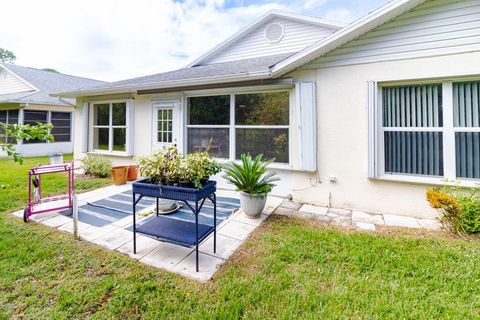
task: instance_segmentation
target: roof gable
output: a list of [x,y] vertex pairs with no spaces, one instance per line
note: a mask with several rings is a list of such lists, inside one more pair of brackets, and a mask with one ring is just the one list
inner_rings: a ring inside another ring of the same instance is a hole
[[388,3],[384,6],[376,10],[371,13],[324,39],[319,41],[284,60],[272,68],[272,76],[278,76],[290,72],[316,59],[325,55],[376,28],[388,22],[402,14],[414,8],[428,0],[397,0]]
[[28,92],[36,90],[36,88],[10,70],[4,66],[0,64],[0,94],[8,94],[24,92]]
[[[279,11],[272,11],[238,32],[231,37],[190,64],[188,67],[246,59],[281,54],[294,53],[322,39],[342,28],[343,24],[328,21]],[[277,30],[273,32],[281,32],[280,38],[274,39],[267,36],[272,29],[272,24]]]

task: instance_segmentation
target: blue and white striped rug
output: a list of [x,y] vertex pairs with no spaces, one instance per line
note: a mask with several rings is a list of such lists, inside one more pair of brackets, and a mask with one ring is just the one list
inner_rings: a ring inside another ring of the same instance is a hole
[[[78,207],[78,217],[79,221],[93,226],[102,227],[115,222],[132,214],[133,210],[132,205],[132,195],[131,191],[127,191]],[[217,196],[217,225],[229,217],[234,211],[240,207],[240,203],[239,199]],[[171,214],[164,215],[164,217],[191,222],[195,223],[195,216],[184,202],[178,202],[182,205],[181,209]],[[213,226],[213,203],[207,198],[199,215],[199,223],[211,226]],[[143,197],[136,206],[137,213],[138,212],[152,206],[156,202],[154,198],[147,197]],[[61,214],[68,214],[68,211],[62,211]]]

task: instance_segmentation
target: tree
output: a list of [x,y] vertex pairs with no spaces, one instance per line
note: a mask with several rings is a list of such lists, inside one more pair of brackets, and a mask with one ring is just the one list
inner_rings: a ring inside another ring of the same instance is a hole
[[16,58],[15,54],[11,51],[4,49],[0,48],[0,62],[5,63],[13,63],[16,59]]
[[41,70],[54,73],[60,73],[60,72],[52,68],[45,68],[41,69]]
[[[15,141],[26,140],[33,140],[48,141],[53,142],[53,137],[50,133],[54,125],[48,124],[38,123],[35,125],[20,125],[16,124],[8,125],[0,123],[4,133],[0,135],[0,136],[4,142],[6,136]],[[22,164],[23,162],[23,158],[22,154],[18,152],[13,144],[9,143],[0,143],[0,149],[6,152],[8,156],[11,156],[15,162]]]

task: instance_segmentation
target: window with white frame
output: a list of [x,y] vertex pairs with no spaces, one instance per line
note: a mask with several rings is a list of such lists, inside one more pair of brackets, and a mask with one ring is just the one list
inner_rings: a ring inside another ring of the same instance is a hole
[[379,140],[379,147],[382,170],[379,174],[392,175],[407,175],[455,179],[480,179],[480,81],[474,82],[454,82],[393,86],[385,86],[381,88],[381,105],[379,109],[381,122]]
[[3,128],[3,124],[8,126],[14,124],[18,124],[18,120],[19,110],[0,110],[0,138],[3,144],[4,143],[15,144],[16,140],[12,137],[7,137]]
[[95,150],[113,153],[118,152],[126,152],[127,148],[127,106],[126,102],[109,102],[105,103],[93,103],[93,124],[92,149]]
[[289,91],[279,91],[277,92],[248,93],[213,96],[193,97],[188,98],[188,111],[187,140],[188,152],[203,151],[209,149],[210,153],[217,157],[234,160],[240,158],[241,153],[248,153],[252,155],[262,154],[268,159],[273,159],[279,163],[289,163],[289,157],[290,95]]

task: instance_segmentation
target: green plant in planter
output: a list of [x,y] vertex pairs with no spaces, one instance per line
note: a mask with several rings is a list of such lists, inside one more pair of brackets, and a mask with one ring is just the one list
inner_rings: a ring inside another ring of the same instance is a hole
[[201,180],[205,177],[207,172],[206,169],[206,164],[209,164],[210,158],[207,152],[196,152],[188,154],[186,159],[187,163],[188,179],[193,183],[196,188],[202,188]]
[[164,150],[158,150],[150,155],[138,158],[139,170],[140,175],[150,179],[151,183],[160,184],[163,179],[165,179],[165,170],[164,165],[165,159]]
[[163,160],[164,178],[168,181],[173,182],[171,181],[175,181],[179,178],[178,172],[180,165],[180,161],[181,157],[177,150],[176,146],[172,146],[164,150],[163,156]]
[[280,180],[274,172],[266,173],[267,167],[274,160],[265,161],[262,159],[264,155],[257,155],[254,159],[250,155],[242,154],[241,157],[241,164],[233,162],[224,166],[225,174],[225,179],[234,185],[238,190],[253,196],[259,196],[264,198],[266,194],[270,192],[275,185],[273,182]]

